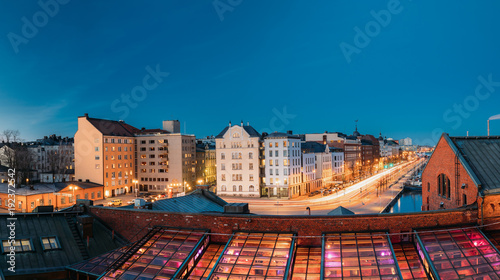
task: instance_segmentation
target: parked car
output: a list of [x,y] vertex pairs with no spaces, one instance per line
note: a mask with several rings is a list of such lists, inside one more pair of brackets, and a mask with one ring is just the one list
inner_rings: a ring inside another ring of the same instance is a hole
[[109,202],[108,203],[109,206],[121,206],[122,204],[122,200],[120,199],[115,199]]
[[131,199],[133,200],[130,200],[126,203],[130,205],[132,204],[135,204],[135,199]]

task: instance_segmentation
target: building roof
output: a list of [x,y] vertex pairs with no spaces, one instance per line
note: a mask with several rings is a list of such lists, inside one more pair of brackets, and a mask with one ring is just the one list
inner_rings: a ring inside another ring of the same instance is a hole
[[[261,137],[261,134],[251,126],[249,125],[242,125],[243,129],[248,133],[250,137]],[[228,129],[232,126],[230,125],[226,127],[214,138],[218,139],[223,138]],[[237,126],[239,125],[235,125],[233,126]]]
[[326,149],[326,145],[318,143],[319,142],[302,142],[301,145],[301,149],[303,153],[324,153]]
[[[152,210],[156,210],[168,212],[189,213],[224,213],[224,206],[228,203],[211,192],[201,189],[197,189],[189,194],[184,196],[158,200],[152,203]],[[120,208],[133,208],[135,205],[128,205]]]
[[[61,213],[55,212],[44,214],[40,213],[32,214],[16,214],[17,219],[15,231],[17,239],[30,239],[33,251],[20,253],[16,253],[16,269],[15,273],[9,272],[6,265],[0,266],[5,276],[21,275],[26,274],[36,274],[57,271],[64,271],[66,266],[82,261],[87,257],[92,257],[117,248],[124,245],[122,242],[112,238],[112,232],[103,225],[96,219],[93,220],[93,237],[89,238],[89,248],[78,246],[84,242],[78,235],[76,227],[76,213]],[[55,235],[60,245],[60,249],[54,250],[44,250],[41,240],[42,237],[50,237]],[[0,224],[3,228],[7,228],[10,220],[6,220],[12,216],[3,213],[0,217]],[[0,257],[2,263],[6,264],[8,256],[3,253]],[[2,236],[1,239],[5,239],[8,236]]]
[[94,118],[86,117],[89,122],[98,130],[104,135],[109,136],[116,136],[133,137],[135,132],[139,134],[140,130],[122,121],[107,120]]
[[137,132],[134,133],[138,135],[147,134],[170,134],[172,133],[166,130],[160,129],[142,129]]
[[274,132],[264,137],[265,139],[272,138],[285,138],[300,139],[300,137],[296,135],[294,135],[287,133],[278,132]]
[[492,136],[488,137],[450,137],[450,139],[456,148],[456,149],[468,164],[464,168],[470,168],[472,172],[476,175],[479,180],[483,190],[489,190],[498,189],[500,192],[500,136]]
[[327,213],[327,215],[354,215],[355,213],[348,209],[341,206],[340,206]]
[[[17,195],[27,196],[32,195],[38,194],[59,192],[70,185],[75,185],[82,189],[86,189],[98,187],[103,187],[103,185],[88,182],[84,182],[70,181],[72,182],[50,183],[42,183],[33,185],[33,189],[27,186],[18,187],[17,186],[15,190]],[[0,183],[0,193],[8,193],[8,183]]]
[[330,146],[332,147],[329,147],[331,153],[338,152],[343,152],[344,150],[344,149],[337,147]]

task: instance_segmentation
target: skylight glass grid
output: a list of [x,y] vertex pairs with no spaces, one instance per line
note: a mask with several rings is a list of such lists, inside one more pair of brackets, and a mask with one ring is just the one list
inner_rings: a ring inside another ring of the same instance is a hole
[[353,280],[370,279],[401,279],[399,273],[395,257],[392,252],[390,243],[387,237],[384,233],[343,233],[339,234],[325,234],[324,249],[324,279],[349,279]]
[[497,251],[482,234],[477,228],[430,232],[419,232],[418,235],[430,260],[441,279],[483,279],[500,279],[500,255]]
[[250,279],[254,280],[263,279],[269,279],[273,280],[284,279],[287,270],[289,258],[291,257],[291,251],[293,247],[293,234],[281,233],[246,233],[240,232],[234,234],[222,256],[220,258],[209,279],[225,280],[229,279],[239,280]]

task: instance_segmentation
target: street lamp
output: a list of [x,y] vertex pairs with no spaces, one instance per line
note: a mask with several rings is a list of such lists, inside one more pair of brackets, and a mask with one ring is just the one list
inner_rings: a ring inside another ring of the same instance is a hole
[[69,186],[69,189],[73,191],[72,201],[73,200],[75,199],[75,190],[79,187],[75,186]]
[[137,186],[138,180],[134,179],[132,182],[135,184],[135,187],[136,199],[138,195],[138,191]]

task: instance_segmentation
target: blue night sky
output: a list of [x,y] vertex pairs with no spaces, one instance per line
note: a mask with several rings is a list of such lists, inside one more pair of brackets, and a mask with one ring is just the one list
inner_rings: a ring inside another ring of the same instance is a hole
[[[248,122],[259,131],[292,130],[296,133],[335,131],[352,133],[356,118],[362,134],[382,134],[397,139],[410,136],[417,143],[428,144],[444,131],[452,135],[486,135],[486,119],[500,113],[500,72],[499,1],[330,1],[261,1],[239,0],[183,1],[89,1],[63,0],[54,7],[55,0],[42,0],[51,16],[35,1],[0,1],[0,94],[3,106],[0,112],[0,129],[18,129],[26,141],[54,133],[64,136],[73,136],[77,129],[77,118],[87,112],[91,117],[122,120],[137,127],[159,128],[163,119],[180,119],[182,131],[201,137],[218,134],[231,119],[233,123]],[[491,122],[492,134],[500,135],[500,121]],[[156,71],[156,79],[147,76]]]

